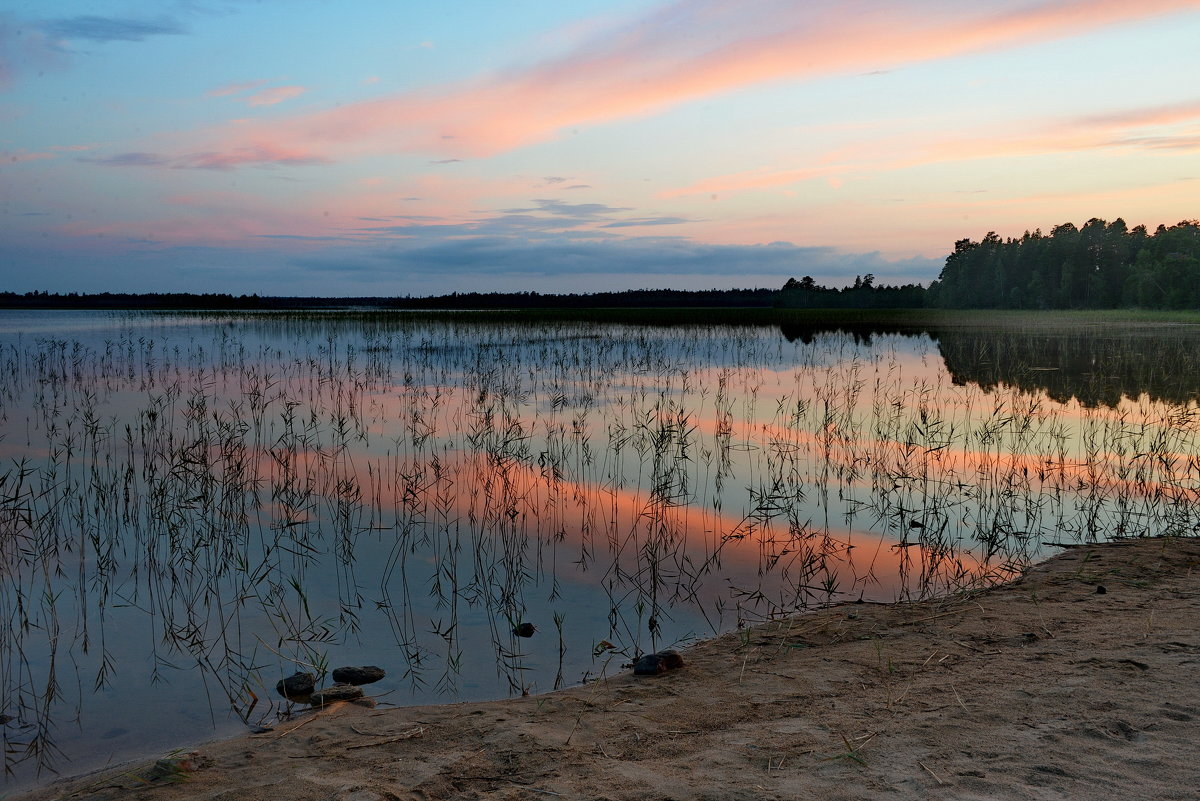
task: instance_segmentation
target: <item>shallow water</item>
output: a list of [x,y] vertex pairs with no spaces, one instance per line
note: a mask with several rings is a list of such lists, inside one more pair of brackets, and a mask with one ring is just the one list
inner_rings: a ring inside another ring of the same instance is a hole
[[[1195,533],[1199,524],[1195,330],[888,333],[751,328],[475,324],[376,314],[142,315],[0,313],[0,677],[8,788],[273,722],[288,710],[273,685],[294,670],[377,663],[390,675],[368,691],[396,705],[487,698],[545,690],[617,669],[637,655],[776,615],[840,600],[913,598],[1004,580],[1041,555],[1043,540]],[[538,626],[532,639],[512,634],[520,621]]]

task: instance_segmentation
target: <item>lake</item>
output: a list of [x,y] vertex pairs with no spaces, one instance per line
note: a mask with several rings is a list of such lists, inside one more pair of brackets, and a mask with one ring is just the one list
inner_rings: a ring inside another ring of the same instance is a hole
[[[473,321],[465,317],[354,312],[257,314],[0,313],[0,693],[7,790],[275,722],[300,708],[275,694],[276,681],[294,672],[373,663],[389,674],[366,690],[381,703],[405,705],[536,693],[618,672],[638,655],[832,602],[904,600],[975,589],[1012,578],[1059,542],[1198,533],[1200,500],[1200,328],[1186,325],[911,329],[674,325]],[[537,627],[532,637],[516,636],[522,622]]]

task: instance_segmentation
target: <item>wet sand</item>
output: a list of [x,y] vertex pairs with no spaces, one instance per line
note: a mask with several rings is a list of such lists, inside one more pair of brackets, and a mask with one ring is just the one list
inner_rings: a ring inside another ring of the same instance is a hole
[[1200,540],[1148,540],[1068,549],[1010,585],[974,594],[914,604],[841,606],[714,638],[684,651],[685,667],[656,677],[634,677],[628,669],[600,681],[540,696],[491,702],[387,709],[340,704],[282,723],[270,732],[207,744],[165,770],[146,762],[62,782],[11,799],[158,799],[377,801],[381,799],[956,799],[1176,799],[1193,797],[1200,785],[1200,761],[1195,754],[1200,695]]

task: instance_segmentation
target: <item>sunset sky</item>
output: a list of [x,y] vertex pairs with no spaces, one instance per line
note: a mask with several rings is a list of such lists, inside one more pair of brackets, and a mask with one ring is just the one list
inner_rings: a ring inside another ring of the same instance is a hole
[[177,291],[323,295],[426,294],[462,290],[581,291],[646,287],[780,286],[790,275],[839,286],[868,271],[885,283],[933,280],[956,239],[1119,217],[1151,227],[1200,216],[1200,0],[716,0],[568,2],[233,0],[0,0],[0,290]]

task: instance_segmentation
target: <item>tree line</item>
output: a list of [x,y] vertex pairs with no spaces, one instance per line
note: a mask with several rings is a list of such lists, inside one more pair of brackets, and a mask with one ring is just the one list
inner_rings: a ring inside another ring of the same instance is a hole
[[926,305],[946,308],[1089,309],[1132,307],[1163,309],[1200,308],[1200,220],[1186,220],[1169,227],[1160,224],[1152,234],[1141,224],[1130,229],[1120,217],[1110,223],[1095,217],[1079,228],[1067,222],[1044,234],[1039,230],[1003,240],[991,231],[980,241],[958,240],[939,277],[927,290]]
[[785,283],[775,300],[775,307],[787,308],[840,309],[919,308],[926,306],[927,290],[917,283],[896,286],[877,285],[873,273],[862,276],[856,276],[853,284],[844,288],[830,288],[816,284],[812,276],[805,276],[798,281],[792,277]]
[[1149,232],[1143,224],[1130,228],[1119,218],[1110,223],[1095,217],[1079,228],[1067,222],[1043,234],[1040,229],[1017,238],[1002,239],[991,231],[982,240],[958,239],[938,278],[927,287],[914,283],[894,286],[876,283],[875,275],[856,276],[852,285],[836,289],[820,285],[810,276],[789,279],[780,289],[634,290],[589,293],[473,292],[421,297],[354,297],[332,298],[186,293],[0,293],[0,308],[180,309],[263,310],[343,308],[493,310],[497,309],[712,308],[907,309],[911,308],[1106,309],[1111,308],[1200,309],[1200,220],[1187,220]]
[[585,293],[495,292],[454,292],[442,295],[419,297],[401,296],[313,297],[172,293],[54,293],[38,291],[24,293],[0,292],[0,308],[52,309],[241,310],[286,310],[356,308],[428,310],[717,308],[824,308],[829,309],[922,308],[927,290],[917,284],[894,287],[876,284],[873,275],[857,276],[852,286],[838,289],[817,285],[811,277],[790,280],[781,288],[683,290],[669,289],[646,289]]
[[314,310],[343,308],[473,310],[521,309],[678,308],[698,307],[717,308],[751,307],[770,308],[776,305],[780,290],[767,288],[690,290],[654,289],[588,293],[492,292],[458,292],[426,297],[392,296],[326,297],[235,295],[224,293],[56,293],[37,291],[24,293],[0,292],[0,308],[50,309],[243,310]]

